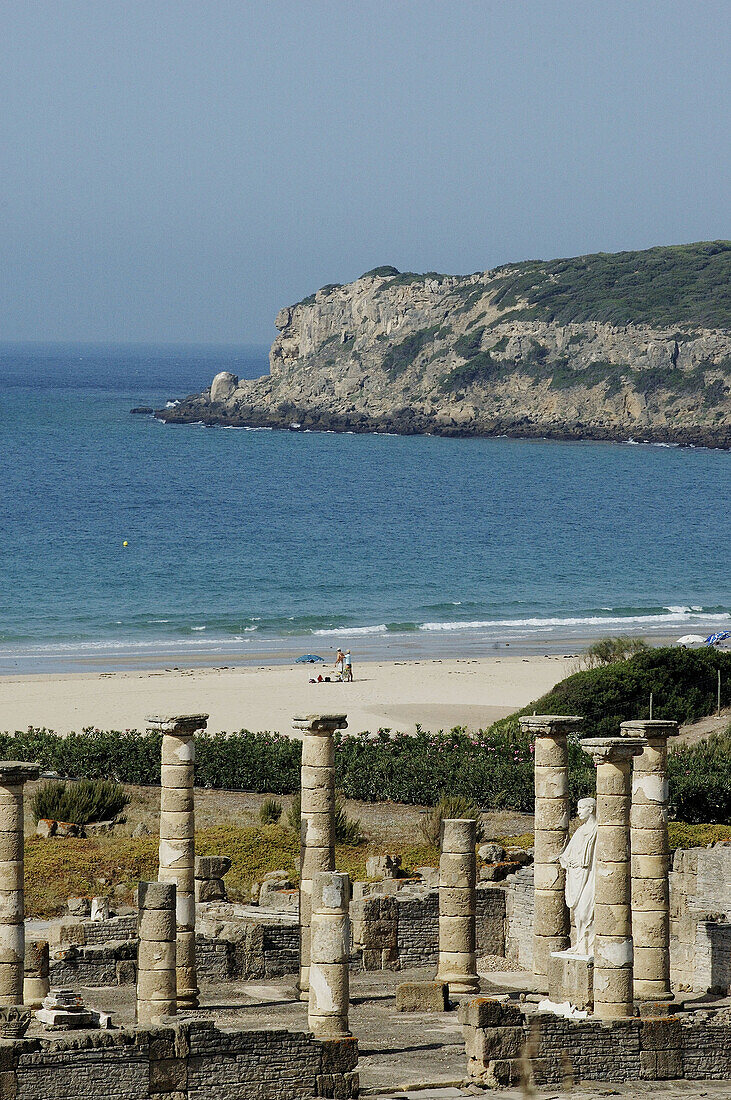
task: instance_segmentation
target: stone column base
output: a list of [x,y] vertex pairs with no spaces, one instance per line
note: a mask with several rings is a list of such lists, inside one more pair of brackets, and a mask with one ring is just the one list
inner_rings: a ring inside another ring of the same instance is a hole
[[575,954],[569,951],[552,952],[549,961],[548,977],[549,983],[548,992],[549,1000],[555,1004],[562,1004],[567,1001],[578,1010],[592,1012],[594,1000],[593,989],[593,975],[594,963],[593,956]]

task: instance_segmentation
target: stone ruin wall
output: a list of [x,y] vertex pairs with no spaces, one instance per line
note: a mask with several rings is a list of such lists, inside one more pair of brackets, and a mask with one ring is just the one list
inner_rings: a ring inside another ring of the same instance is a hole
[[[210,982],[257,980],[277,977],[297,972],[299,955],[299,935],[297,924],[269,923],[248,919],[231,928],[228,938],[196,935],[197,968],[200,977]],[[123,985],[135,983],[137,954],[136,917],[120,917],[97,923],[86,920],[64,928],[64,936],[72,939],[51,950],[50,980],[53,987],[81,985],[86,986]],[[125,938],[120,934],[130,921],[135,934]]]
[[[676,849],[670,876],[670,896],[671,968],[673,984],[682,992],[705,992],[709,990],[724,995],[731,991],[731,844],[720,844],[710,848]],[[533,968],[533,867],[525,867],[506,881],[506,935],[505,956],[512,963],[530,972]]]
[[708,849],[676,850],[670,875],[671,974],[674,985],[683,992],[709,990],[724,995],[731,992],[731,844],[720,844]]
[[[351,904],[354,953],[365,970],[406,969],[436,964],[438,959],[439,917],[438,890],[404,889],[396,893],[382,894],[376,893]],[[488,954],[501,956],[505,955],[505,893],[501,886],[478,886],[476,893],[476,928],[478,955]]]
[[357,1043],[355,1039],[319,1041],[306,1034],[283,1031],[221,1032],[210,1021],[191,1021],[174,1027],[90,1033],[82,1038],[0,1040],[0,1096],[20,1100],[124,1100],[253,1100],[290,1100],[294,1097],[350,1097],[358,1095]]
[[697,1013],[689,1020],[676,1017],[609,1021],[596,1019],[569,1020],[546,1013],[527,1015],[519,1006],[485,998],[478,998],[460,1005],[459,1014],[465,1037],[469,1079],[484,1087],[506,1087],[529,1081],[534,1085],[553,1087],[580,1081],[697,1080],[731,1080],[731,1014],[728,1010]]
[[[683,992],[728,991],[731,987],[731,845],[719,845],[713,848],[677,850],[670,875],[672,971],[673,983]],[[435,964],[438,956],[438,890],[406,887],[394,892],[380,893],[375,883],[373,894],[352,903],[354,963],[368,970],[410,968]],[[257,980],[296,972],[298,965],[298,933],[295,912],[291,921],[267,921],[263,912],[261,918],[249,917],[224,924],[218,936],[196,935],[199,972],[206,981]],[[136,917],[122,916],[100,922],[72,921],[62,926],[63,958],[52,958],[51,977],[52,985],[110,985],[131,983],[135,981]],[[477,884],[477,953],[506,957],[509,966],[532,971],[533,933],[533,867],[526,866],[500,884]]]

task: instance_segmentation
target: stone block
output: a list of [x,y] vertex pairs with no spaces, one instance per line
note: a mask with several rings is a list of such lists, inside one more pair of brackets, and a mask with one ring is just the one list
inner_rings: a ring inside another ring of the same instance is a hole
[[566,846],[567,838],[567,831],[562,829],[550,830],[538,829],[535,834],[534,857],[536,864],[555,863]]
[[535,792],[536,798],[560,799],[562,800],[568,797],[568,777],[566,768],[562,766],[544,766],[537,764],[535,768]]
[[569,951],[552,953],[548,961],[548,996],[551,1001],[558,1004],[568,1001],[577,1009],[590,1011],[593,1006],[594,997],[593,990],[593,957],[572,955]]
[[441,855],[439,871],[440,876],[439,883],[441,887],[464,887],[468,884],[475,872],[475,857],[467,853],[458,853],[446,852]]
[[681,1049],[665,1050],[640,1051],[640,1078],[647,1080],[669,1080],[683,1077],[683,1058]]
[[439,943],[440,953],[470,953],[475,951],[475,924],[474,917],[468,916],[439,916]]
[[173,765],[161,764],[161,787],[173,790],[187,790],[193,787],[193,769],[187,764],[177,764]]
[[11,832],[0,832],[0,862],[15,862],[23,860],[24,856],[23,847],[23,834],[19,831]]
[[474,842],[476,825],[473,819],[443,819],[441,829],[441,848],[443,853],[469,853],[474,861]]
[[493,998],[477,997],[461,1003],[458,1010],[458,1020],[463,1025],[475,1028],[511,1027],[522,1026],[524,1019],[522,1012],[518,1006],[509,1002]]
[[567,800],[561,798],[535,798],[535,819],[540,822],[539,831],[552,830],[561,830],[565,836],[569,829],[570,817]]
[[444,1012],[448,1006],[448,987],[446,983],[435,981],[423,981],[402,983],[397,987],[395,1007],[398,1012]]
[[[232,864],[231,859],[227,856],[197,856],[195,860],[195,879],[216,879],[223,878],[230,869]],[[264,875],[264,881],[274,880],[274,876],[282,876],[286,880],[289,876],[287,871],[274,871]]]
[[175,884],[159,882],[140,882],[137,889],[137,910],[147,909],[152,910],[175,910],[176,889]]
[[302,746],[302,767],[330,768],[334,767],[334,743],[332,734],[326,732],[315,734],[306,734],[303,739]]
[[631,910],[625,905],[609,905],[600,903],[595,905],[595,913],[594,917],[595,933],[603,936],[628,938],[632,933]]
[[188,1075],[186,1059],[165,1058],[157,1060],[150,1060],[150,1093],[169,1093],[174,1090],[187,1091]]
[[176,937],[176,922],[174,910],[143,910],[140,914],[138,923],[140,939],[156,941],[174,941]]
[[180,840],[190,841],[194,835],[194,816],[191,812],[180,811],[176,812],[166,811],[160,818],[159,833],[161,840],[175,841]]
[[194,808],[194,799],[192,787],[175,788],[163,786],[161,792],[161,814],[169,812],[193,812]]
[[468,1055],[473,1057],[485,1063],[495,1060],[519,1058],[525,1041],[525,1033],[522,1026],[507,1027],[503,1026],[474,1029],[470,1038]]
[[335,803],[335,792],[333,786],[320,786],[315,788],[302,788],[301,795],[301,811],[303,815],[317,814],[330,815],[334,811]]
[[454,888],[442,887],[439,892],[439,911],[440,917],[467,917],[474,916],[476,909],[476,898],[474,889],[460,887]]

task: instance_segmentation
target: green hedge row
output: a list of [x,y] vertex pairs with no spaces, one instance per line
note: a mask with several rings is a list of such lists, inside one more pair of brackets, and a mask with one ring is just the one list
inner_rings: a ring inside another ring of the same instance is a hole
[[[372,802],[389,800],[409,804],[433,805],[443,793],[465,796],[487,809],[533,810],[533,749],[527,738],[508,732],[471,733],[457,728],[450,733],[430,734],[420,730],[415,736],[380,731],[375,735],[343,735],[336,738],[336,783],[346,797]],[[91,731],[64,737],[45,730],[0,736],[0,755],[39,761],[43,767],[67,778],[112,778],[124,783],[157,785],[160,772],[160,736],[152,733]],[[196,742],[196,785],[211,788],[285,794],[298,791],[301,743],[276,734],[255,734],[245,731],[235,734],[201,735]],[[731,735],[718,735],[708,741],[672,753],[669,763],[671,816],[690,823],[725,823],[731,819]],[[592,764],[577,742],[569,744],[570,792],[574,805],[578,798],[593,792],[595,783]]]
[[[405,735],[382,730],[375,734],[340,735],[336,739],[336,783],[347,797],[367,801],[390,801],[426,805],[435,804],[443,793],[463,795],[487,809],[531,810],[533,802],[532,746],[520,730],[516,715],[495,723],[488,731],[473,733],[458,728],[449,733]],[[578,714],[585,718],[582,735],[615,735],[622,720],[649,716],[649,693],[653,691],[655,717],[688,722],[715,711],[718,675],[721,670],[722,702],[731,702],[731,655],[713,650],[694,651],[665,648],[644,651],[625,661],[571,675],[523,712]],[[160,763],[160,735],[152,732],[87,730],[64,738],[50,731],[32,729],[24,733],[0,734],[0,757],[34,760],[63,777],[108,778],[131,784],[158,784]],[[204,734],[196,739],[196,782],[203,787],[284,794],[299,790],[300,743],[279,734],[240,732],[235,734]],[[672,816],[690,823],[724,823],[731,820],[731,735],[721,736],[671,754],[669,767]],[[593,766],[578,742],[570,744],[570,791],[573,801],[594,789]]]

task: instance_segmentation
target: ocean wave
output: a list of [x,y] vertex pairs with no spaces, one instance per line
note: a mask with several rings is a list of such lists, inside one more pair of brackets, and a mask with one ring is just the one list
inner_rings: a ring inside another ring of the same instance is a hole
[[707,613],[686,608],[668,609],[666,613],[633,615],[579,616],[513,619],[484,620],[465,622],[434,622],[421,624],[420,629],[426,631],[480,630],[497,627],[506,628],[543,628],[593,626],[662,625],[682,624],[689,622],[731,622],[731,612]]
[[346,635],[349,637],[356,636],[388,633],[388,627],[386,623],[373,626],[351,627],[345,627],[321,629],[315,629],[310,632],[317,636],[329,636]]

